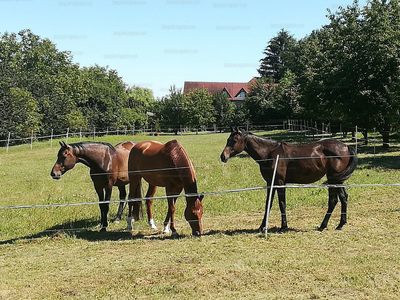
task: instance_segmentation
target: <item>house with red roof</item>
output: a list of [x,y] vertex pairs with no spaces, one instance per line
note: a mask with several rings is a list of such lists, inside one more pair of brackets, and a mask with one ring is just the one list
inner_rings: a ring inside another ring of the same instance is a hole
[[254,78],[248,82],[244,83],[220,82],[199,82],[185,81],[183,90],[184,94],[186,94],[193,90],[198,89],[204,88],[208,90],[212,94],[219,92],[225,93],[227,95],[228,99],[232,101],[236,106],[240,106],[244,101],[247,94],[250,90],[250,86],[257,80]]

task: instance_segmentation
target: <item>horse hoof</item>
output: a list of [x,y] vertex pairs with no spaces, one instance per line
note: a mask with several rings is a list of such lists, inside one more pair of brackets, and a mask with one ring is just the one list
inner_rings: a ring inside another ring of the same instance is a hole
[[149,222],[149,224],[152,230],[153,229],[157,229],[157,225],[156,227],[154,220],[152,218]]
[[162,233],[165,234],[169,234],[171,232],[169,228],[169,225],[165,225],[167,226],[164,226],[164,229]]
[[107,230],[108,229],[104,227],[100,229],[100,232],[106,232]]
[[321,232],[326,228],[324,227],[319,227],[317,230],[320,232]]
[[116,218],[114,221],[114,223],[120,223],[121,219],[120,218]]
[[258,233],[261,233],[259,234],[264,233],[265,229],[264,227],[260,226],[258,229]]
[[179,237],[179,235],[177,231],[173,231],[171,235],[171,237],[175,238]]

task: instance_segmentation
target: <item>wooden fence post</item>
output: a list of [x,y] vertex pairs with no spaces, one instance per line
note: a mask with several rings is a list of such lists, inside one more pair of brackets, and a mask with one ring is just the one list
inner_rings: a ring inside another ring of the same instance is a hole
[[69,132],[69,127],[67,128],[66,139],[66,144],[68,144]]
[[9,131],[7,142],[6,153],[8,153],[9,146],[10,142],[10,134],[11,134]]

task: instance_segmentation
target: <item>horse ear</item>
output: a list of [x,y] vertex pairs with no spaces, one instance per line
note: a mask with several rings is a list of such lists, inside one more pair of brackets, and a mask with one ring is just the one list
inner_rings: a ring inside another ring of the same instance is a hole
[[231,133],[235,132],[234,131],[234,129],[231,125],[230,127]]
[[240,134],[242,134],[242,130],[238,127],[237,128],[237,132]]

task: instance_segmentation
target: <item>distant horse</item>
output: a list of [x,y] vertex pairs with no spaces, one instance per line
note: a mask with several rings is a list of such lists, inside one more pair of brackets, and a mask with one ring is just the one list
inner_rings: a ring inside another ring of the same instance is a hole
[[[163,233],[169,233],[169,223],[172,231],[172,235],[177,235],[174,218],[175,204],[178,196],[184,188],[186,196],[186,208],[184,214],[186,219],[191,227],[193,235],[198,236],[202,235],[202,228],[201,219],[203,212],[202,200],[204,195],[198,195],[195,172],[192,163],[183,147],[176,140],[172,140],[164,145],[158,142],[152,141],[147,141],[138,143],[132,148],[129,156],[128,165],[130,188],[129,199],[141,198],[141,179],[144,178],[149,184],[149,188],[146,197],[152,198],[156,190],[157,186],[165,187],[166,195],[176,197],[168,197],[168,211],[164,223],[164,229]],[[139,207],[140,201],[129,201],[128,229],[132,229],[132,220],[138,220]],[[146,199],[146,206],[149,223],[153,219],[152,210],[152,199]]]
[[[222,162],[226,163],[229,159],[245,150],[259,165],[261,173],[268,186],[271,186],[274,169],[277,155],[279,155],[277,170],[275,177],[274,185],[283,185],[290,183],[308,184],[317,181],[326,175],[328,184],[343,184],[343,182],[350,178],[356,167],[358,160],[354,149],[337,140],[331,139],[323,140],[309,144],[297,146],[260,137],[247,132],[243,132],[238,129],[231,129],[231,133],[227,141],[227,143],[220,157]],[[318,230],[321,231],[326,228],[330,217],[338,201],[338,196],[341,202],[341,216],[339,226],[335,229],[340,230],[347,222],[347,209],[348,195],[344,187],[328,187],[329,196],[327,213]],[[285,188],[276,188],[278,195],[281,214],[281,230],[285,230],[288,228],[286,214],[286,194]],[[267,201],[263,220],[259,229],[259,231],[265,230],[267,213],[271,210]],[[275,193],[275,189],[273,189],[272,200]]]
[[63,174],[74,167],[76,163],[82,163],[90,168],[90,175],[99,199],[99,203],[101,214],[101,231],[105,231],[108,226],[108,222],[107,217],[109,209],[109,203],[100,203],[103,201],[107,201],[111,200],[112,186],[118,186],[120,202],[115,222],[121,219],[124,208],[126,193],[125,185],[129,183],[129,179],[127,171],[128,159],[131,148],[136,144],[134,142],[128,141],[117,144],[114,148],[111,144],[96,142],[84,142],[69,144],[64,142],[60,142],[61,147],[58,153],[57,160],[50,173],[51,177],[58,180]]

